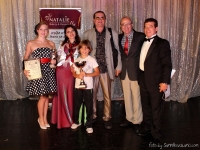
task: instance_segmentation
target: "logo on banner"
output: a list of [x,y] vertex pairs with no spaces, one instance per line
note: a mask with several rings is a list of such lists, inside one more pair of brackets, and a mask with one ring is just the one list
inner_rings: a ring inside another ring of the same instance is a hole
[[45,20],[49,22],[49,25],[53,25],[51,26],[55,25],[53,26],[64,25],[71,25],[76,26],[76,22],[75,24],[74,20],[71,20],[70,22],[70,18],[66,16],[65,16],[62,18],[54,18],[52,14],[50,12],[46,17],[45,15]]
[[40,14],[40,20],[48,23],[50,29],[62,29],[67,25],[72,25],[76,27],[78,29],[80,29],[81,19],[81,14],[80,10],[74,9],[42,9],[41,7]]

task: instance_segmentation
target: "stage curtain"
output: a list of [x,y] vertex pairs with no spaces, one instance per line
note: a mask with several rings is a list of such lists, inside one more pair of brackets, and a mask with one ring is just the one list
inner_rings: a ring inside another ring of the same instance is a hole
[[[84,31],[93,27],[93,13],[98,10],[101,10],[105,12],[107,17],[106,25],[113,28],[120,34],[120,19],[124,16],[128,16],[132,18],[135,30],[143,32],[143,23],[146,18],[153,17],[158,20],[158,35],[163,38],[167,39],[170,42],[173,67],[176,71],[176,72],[171,81],[171,96],[167,99],[182,102],[186,102],[191,97],[200,96],[200,69],[199,57],[200,45],[200,0],[119,0],[1,0],[0,3],[0,99],[14,100],[19,98],[23,98],[28,96],[25,90],[27,81],[22,72],[22,61],[25,50],[26,44],[28,41],[35,38],[34,32],[33,32],[35,24],[39,23],[39,8],[82,8],[82,17],[81,36]],[[112,93],[112,99],[123,99],[123,94],[119,78],[116,78],[113,84]],[[100,101],[102,98],[101,88],[98,95]]]

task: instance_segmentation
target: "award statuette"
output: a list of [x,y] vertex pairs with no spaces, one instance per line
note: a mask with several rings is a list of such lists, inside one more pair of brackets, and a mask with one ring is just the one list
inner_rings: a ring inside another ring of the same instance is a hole
[[[87,61],[80,61],[78,62],[73,63],[77,66],[75,67],[78,67],[80,70],[80,72],[84,71],[81,69],[85,66],[86,62]],[[86,87],[86,85],[83,79],[81,79],[79,87],[81,89],[85,89]]]
[[[51,60],[55,60],[56,58],[56,49],[52,49],[51,56]],[[56,65],[54,64],[50,64],[50,68],[56,68]]]

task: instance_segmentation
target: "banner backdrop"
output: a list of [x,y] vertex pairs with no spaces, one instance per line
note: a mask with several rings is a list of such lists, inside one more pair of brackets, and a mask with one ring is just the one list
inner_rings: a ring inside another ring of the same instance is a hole
[[57,48],[58,48],[59,44],[63,41],[64,37],[64,27],[69,24],[75,26],[79,31],[81,27],[81,8],[39,8],[40,16],[40,21],[45,21],[49,26],[49,34],[47,38],[55,43]]

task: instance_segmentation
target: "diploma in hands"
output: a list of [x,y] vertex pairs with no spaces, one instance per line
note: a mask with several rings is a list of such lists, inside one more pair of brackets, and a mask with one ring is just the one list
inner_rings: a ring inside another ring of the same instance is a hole
[[40,64],[40,60],[38,59],[34,60],[32,60],[24,61],[25,69],[25,70],[29,70],[29,74],[28,79],[29,80],[39,79],[42,78],[41,69]]

